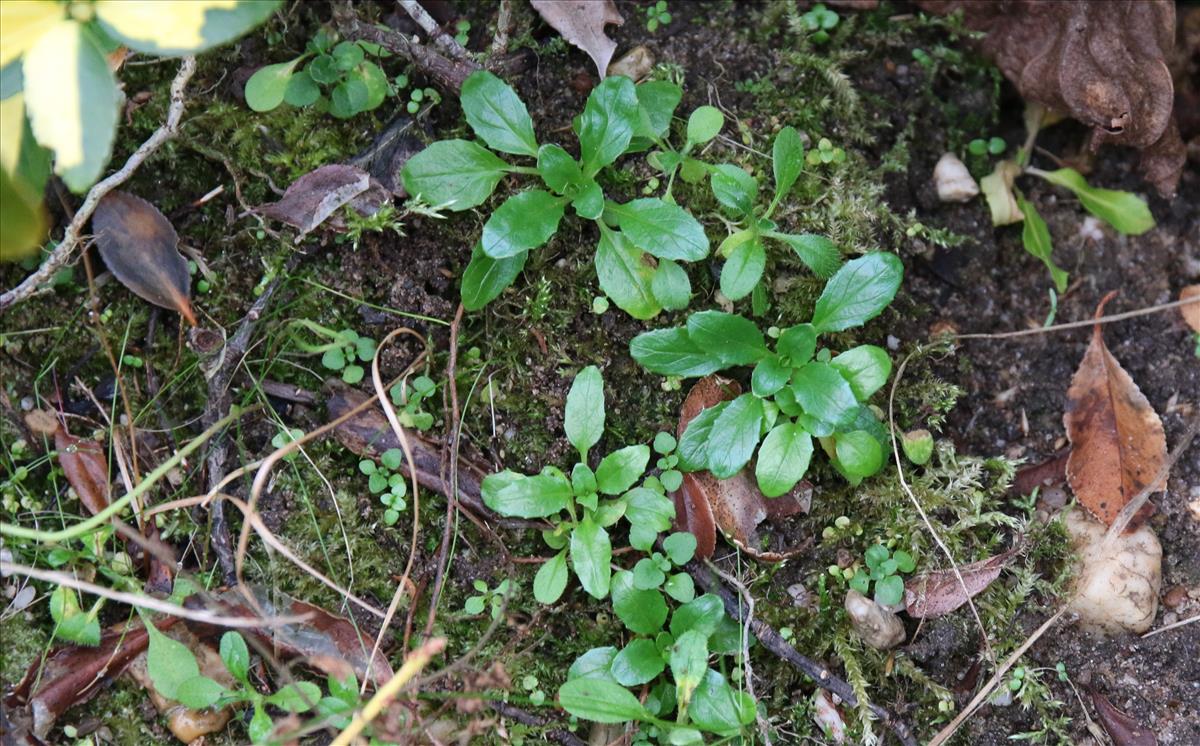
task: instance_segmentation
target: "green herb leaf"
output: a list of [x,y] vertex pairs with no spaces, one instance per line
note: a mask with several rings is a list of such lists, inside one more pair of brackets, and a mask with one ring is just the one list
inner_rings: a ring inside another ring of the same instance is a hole
[[[710,432],[707,465],[709,471],[719,479],[729,478],[742,469],[750,459],[759,441],[763,415],[762,400],[748,393],[741,395],[728,404],[713,424]],[[716,449],[710,446],[717,443]]]
[[862,345],[850,349],[834,357],[829,364],[837,370],[849,384],[859,402],[864,401],[885,384],[890,374],[892,366],[891,360],[887,352],[881,348],[873,345]]
[[686,471],[697,471],[707,468],[709,444],[712,428],[717,419],[728,405],[728,402],[723,402],[712,407],[707,408],[689,422],[680,440],[677,452],[679,459],[679,469]]
[[186,707],[193,709],[202,709],[212,706],[228,691],[213,679],[201,675],[197,675],[180,683],[176,690],[176,695],[175,699]]
[[705,144],[718,135],[724,123],[724,116],[721,111],[711,106],[706,106],[697,107],[690,116],[687,125],[687,141],[695,145]]
[[802,171],[804,162],[804,148],[802,140],[795,128],[789,126],[784,128],[777,134],[773,144],[773,169],[776,195],[774,200],[779,201],[786,197]]
[[668,81],[651,81],[635,86],[639,107],[638,122],[634,132],[635,136],[648,138],[654,140],[661,139],[667,132],[674,112],[682,97],[682,89],[677,85]]
[[663,549],[674,566],[682,566],[693,558],[698,542],[693,534],[685,532],[674,532],[663,540]]
[[634,587],[641,590],[648,590],[657,589],[666,579],[665,573],[649,558],[642,558],[635,566],[633,572]]
[[763,234],[768,237],[785,243],[791,247],[803,263],[820,278],[829,278],[837,271],[841,263],[841,254],[831,240],[823,236],[812,234],[786,234],[773,231],[769,231]]
[[681,710],[687,707],[694,691],[703,679],[707,666],[708,651],[706,634],[694,629],[677,636],[669,654],[669,665],[676,684],[676,697]]
[[840,373],[829,364],[813,361],[794,372],[792,380],[792,390],[798,403],[802,406],[806,413],[821,420],[840,426],[851,421],[858,406],[858,402],[850,386]]
[[729,685],[721,674],[711,670],[707,670],[701,683],[694,692],[688,712],[690,722],[703,730],[722,735],[734,735],[744,726],[754,722],[756,715],[756,705],[748,692],[736,691]]
[[724,367],[754,364],[768,353],[763,334],[755,323],[741,316],[718,311],[703,311],[691,315],[687,322],[688,337],[697,346],[718,357]]
[[528,518],[538,518],[553,515],[566,508],[567,502],[572,493],[570,483],[564,476],[545,474],[526,476],[507,470],[484,478],[481,489],[482,497],[489,508],[504,516]]
[[1105,189],[1091,186],[1087,183],[1083,176],[1073,169],[1064,168],[1050,172],[1046,172],[1034,169],[1030,172],[1054,184],[1065,187],[1075,193],[1087,211],[1109,224],[1120,233],[1127,235],[1139,235],[1155,227],[1155,221],[1145,201],[1130,192]]
[[247,646],[241,635],[235,631],[228,631],[222,635],[220,642],[220,656],[226,668],[234,678],[244,683],[247,681],[250,662],[250,658]]
[[802,479],[808,468],[813,450],[811,436],[798,425],[788,422],[784,422],[775,426],[766,436],[759,451],[756,463],[756,477],[759,488],[766,497],[776,497],[787,493]]
[[601,168],[612,163],[628,148],[636,125],[639,119],[638,100],[634,84],[625,76],[608,77],[592,90],[580,119],[579,134],[582,162],[587,173],[593,174]]
[[320,88],[306,69],[294,74],[289,78],[284,94],[284,101],[294,107],[305,107],[314,104],[320,97]]
[[543,180],[550,189],[559,194],[563,194],[570,185],[583,183],[583,176],[578,163],[561,147],[555,144],[546,144],[541,147],[537,154],[538,162],[537,169]]
[[599,679],[616,683],[610,672],[612,662],[618,652],[616,648],[611,646],[591,648],[575,660],[569,668],[567,675],[567,680],[582,679]]
[[461,211],[480,205],[490,196],[508,168],[508,164],[486,149],[473,142],[454,139],[434,142],[408,160],[402,170],[402,180],[409,195],[419,195],[430,205],[446,205],[450,211]]
[[523,269],[528,256],[528,251],[520,252],[510,257],[495,259],[486,255],[483,251],[481,245],[478,241],[473,248],[470,261],[463,274],[461,293],[464,308],[469,311],[479,310],[500,295],[506,288],[510,286]]
[[571,532],[569,551],[572,566],[584,590],[596,598],[604,598],[609,592],[611,573],[611,544],[607,532],[589,517],[584,517]]
[[477,71],[466,78],[462,85],[460,99],[465,117],[475,133],[494,150],[537,158],[539,154],[531,118],[525,105],[510,86],[492,73],[485,71]]
[[620,205],[611,202],[606,208],[606,213],[611,213],[616,219],[621,230],[637,246],[659,258],[687,261],[698,261],[708,254],[709,242],[702,226],[694,217],[677,205],[667,203],[657,198],[642,198]]
[[557,601],[564,592],[569,576],[566,557],[566,550],[563,550],[543,564],[536,574],[533,585],[534,598],[540,603],[549,605]]
[[717,630],[724,616],[724,607],[720,598],[714,594],[705,594],[678,608],[672,617],[670,625],[670,632],[677,639],[688,631],[697,631],[707,637]]
[[573,208],[578,216],[585,219],[597,220],[602,216],[604,208],[604,198],[602,189],[594,180],[587,183],[580,189],[578,194],[571,202]]
[[862,324],[878,315],[893,299],[900,285],[903,275],[903,265],[896,255],[884,252],[876,252],[847,262],[830,280],[816,303],[812,324],[820,332],[839,331]]
[[347,76],[335,86],[330,95],[330,106],[329,113],[336,117],[345,119],[353,116],[364,110],[370,97],[370,92],[365,83],[360,79]]
[[484,253],[493,258],[499,259],[513,256],[521,252],[541,246],[556,232],[565,207],[561,199],[543,190],[532,189],[510,197],[493,212],[484,226],[481,242]]
[[616,683],[594,678],[577,678],[564,683],[558,693],[559,704],[569,713],[584,720],[602,723],[618,723],[641,720],[650,717],[637,698],[627,689]]
[[1065,292],[1068,282],[1068,273],[1056,265],[1052,258],[1053,246],[1048,228],[1033,204],[1026,200],[1018,193],[1016,197],[1017,205],[1024,218],[1022,232],[1022,241],[1026,251],[1043,262],[1049,270],[1058,292]]
[[625,517],[630,524],[644,526],[657,533],[669,529],[674,518],[674,505],[670,499],[652,490],[644,488],[637,488],[629,491],[626,495],[627,502],[625,512]]
[[665,662],[657,647],[651,639],[639,638],[632,641],[616,655],[611,664],[611,673],[618,683],[625,686],[637,686],[651,681],[665,669]]
[[896,575],[891,575],[876,582],[875,587],[875,601],[881,605],[888,607],[898,605],[902,601],[904,594],[904,584],[902,579]]
[[290,61],[261,67],[246,81],[244,93],[247,104],[253,111],[262,112],[272,110],[283,102],[296,66],[303,58],[299,57]]
[[145,628],[148,634],[147,669],[156,691],[167,699],[178,699],[178,688],[184,682],[200,675],[198,664],[194,655],[185,645],[165,635],[152,624],[146,624]]
[[681,603],[687,603],[691,601],[695,598],[695,591],[694,582],[691,577],[685,572],[680,572],[672,575],[667,581],[663,587],[664,592],[675,600]]
[[656,590],[642,590],[635,587],[631,571],[619,571],[612,578],[612,601],[614,612],[631,631],[644,635],[653,635],[660,631],[668,615],[668,609],[662,594]]
[[850,432],[836,435],[836,456],[843,469],[853,477],[866,477],[877,473],[883,464],[883,451],[878,441],[869,433],[863,430],[855,430]]
[[347,74],[356,78],[362,82],[367,90],[367,99],[363,107],[365,112],[379,107],[388,95],[389,90],[387,76],[379,66],[371,61],[361,62],[353,71]]
[[596,366],[587,366],[576,375],[567,397],[564,414],[564,427],[568,440],[581,453],[581,460],[586,461],[587,451],[599,441],[603,433],[605,422],[605,400],[602,375]]
[[773,395],[787,384],[792,372],[791,368],[782,364],[778,355],[767,355],[758,362],[753,371],[751,379],[752,392],[762,399]]
[[663,308],[669,310],[683,310],[688,306],[691,296],[691,289],[690,280],[685,270],[677,262],[667,259],[661,259],[651,281],[651,289],[654,297]]
[[633,245],[623,233],[609,230],[602,230],[593,260],[600,288],[617,306],[634,318],[642,320],[652,318],[662,310],[653,292],[653,281],[657,271],[648,263],[646,253]]
[[299,681],[285,686],[275,693],[265,698],[264,701],[288,712],[297,713],[308,712],[321,698],[321,689],[313,682]]
[[760,240],[756,238],[736,245],[723,265],[720,276],[720,290],[730,300],[738,300],[751,293],[762,277],[766,261],[765,250]]
[[713,167],[710,177],[711,187],[714,195],[719,202],[740,217],[751,216],[758,193],[758,181],[734,164],[720,164]]
[[649,371],[665,375],[688,377],[701,377],[726,367],[721,360],[698,346],[692,341],[686,328],[677,327],[656,330],[639,334],[630,343],[630,354],[640,364]]
[[627,491],[642,476],[649,461],[650,449],[647,445],[627,446],[604,457],[596,469],[596,480],[599,491],[605,494],[615,495]]
[[793,367],[799,367],[811,360],[815,352],[817,333],[814,327],[810,324],[801,324],[784,329],[776,343],[776,351],[787,364]]

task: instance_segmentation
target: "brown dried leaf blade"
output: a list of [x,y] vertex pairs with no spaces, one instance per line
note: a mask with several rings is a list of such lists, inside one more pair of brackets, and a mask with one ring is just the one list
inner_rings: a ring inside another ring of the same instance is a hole
[[92,217],[93,228],[101,256],[113,275],[130,290],[148,302],[179,313],[193,326],[197,324],[190,300],[190,281],[187,262],[178,250],[178,235],[166,217],[149,202],[123,191],[112,191],[101,200]]
[[[1168,455],[1164,431],[1160,418],[1136,384],[1109,351],[1104,342],[1101,327],[1098,323],[1094,328],[1091,342],[1069,388],[1064,423],[1072,448],[1067,467],[1068,480],[1080,504],[1105,525],[1111,525],[1121,510],[1134,496],[1147,487],[1165,463]],[[1131,521],[1128,530],[1134,530],[1153,510],[1148,502],[1146,508]],[[1111,294],[1101,302],[1096,314],[1098,318]],[[1154,489],[1164,489],[1165,480]]]
[[320,167],[302,176],[289,186],[279,201],[260,207],[263,215],[288,224],[298,229],[301,236],[315,229],[341,207],[368,190],[370,183],[369,173],[354,166],[333,164]]
[[1193,302],[1180,307],[1180,311],[1186,324],[1194,331],[1200,335],[1200,285],[1190,285],[1181,289],[1179,299],[1185,301],[1189,300]]
[[998,578],[1002,570],[1016,553],[1019,547],[1015,546],[1000,555],[958,567],[963,581],[959,580],[953,569],[930,572],[909,579],[905,585],[905,602],[907,613],[914,618],[932,618],[945,615],[966,604],[969,599],[979,594]]
[[80,501],[92,516],[109,507],[111,490],[107,461],[103,448],[96,442],[76,437],[59,428],[55,432],[55,445],[61,465],[68,481],[79,497]]
[[1112,739],[1115,746],[1157,746],[1158,742],[1155,734],[1128,715],[1118,709],[1101,693],[1093,689],[1088,689],[1098,718],[1106,731]]
[[587,53],[595,63],[600,77],[604,78],[618,43],[606,36],[605,29],[606,24],[623,25],[624,20],[611,0],[531,0],[532,5],[547,23],[560,33],[567,41]]

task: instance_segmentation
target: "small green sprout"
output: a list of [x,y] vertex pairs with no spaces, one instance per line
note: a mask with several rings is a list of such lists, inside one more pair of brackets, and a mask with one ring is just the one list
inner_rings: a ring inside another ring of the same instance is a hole
[[829,31],[837,26],[840,19],[837,13],[827,8],[824,3],[817,3],[814,7],[801,16],[804,27],[810,34],[809,38],[816,44],[824,44],[830,40]]
[[486,608],[490,608],[491,619],[495,620],[500,616],[504,598],[509,591],[510,581],[506,579],[500,582],[494,589],[490,589],[485,581],[476,578],[472,585],[479,594],[467,597],[463,608],[464,612],[473,616],[483,613]]
[[334,330],[306,319],[298,319],[292,324],[310,331],[327,341],[319,344],[312,344],[294,334],[294,340],[299,348],[308,354],[320,354],[322,366],[332,371],[340,371],[342,380],[349,384],[358,384],[363,378],[366,370],[355,361],[369,362],[374,359],[376,348],[376,341],[369,337],[360,336],[353,329]]
[[400,409],[398,413],[398,418],[402,425],[422,431],[428,431],[434,422],[433,415],[423,410],[421,406],[422,402],[430,397],[436,390],[436,385],[433,380],[423,375],[415,378],[409,383],[403,381],[393,385],[389,391],[390,398],[395,406]]
[[454,39],[459,45],[466,46],[469,40],[469,34],[471,27],[471,22],[466,19],[461,19],[456,22],[455,28],[456,33]]
[[872,581],[875,586],[875,601],[884,607],[895,606],[902,601],[904,594],[904,583],[899,573],[911,573],[915,568],[915,561],[909,553],[903,550],[890,551],[884,544],[874,544],[865,551],[864,560],[868,570],[858,568],[850,582],[850,587],[867,596]]
[[383,521],[385,525],[392,526],[399,520],[399,514],[406,509],[407,483],[402,473],[398,473],[403,463],[404,455],[400,449],[392,448],[381,454],[379,465],[370,459],[364,459],[359,462],[359,471],[369,478],[368,486],[371,493],[380,495],[380,499],[386,508]]
[[126,366],[139,369],[144,367],[144,360],[140,357],[130,354],[126,354],[122,356],[122,364]]
[[832,163],[844,163],[846,156],[844,149],[840,147],[835,147],[829,139],[824,137],[819,140],[816,148],[807,152],[806,157],[807,163],[812,166],[825,165]]
[[645,12],[647,17],[646,27],[647,31],[654,33],[660,26],[664,26],[670,24],[672,20],[672,15],[667,11],[668,5],[667,0],[658,0],[656,3],[645,8]]

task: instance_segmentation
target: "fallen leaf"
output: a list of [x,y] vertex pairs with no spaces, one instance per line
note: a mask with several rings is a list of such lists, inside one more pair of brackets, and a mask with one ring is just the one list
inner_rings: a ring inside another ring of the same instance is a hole
[[[1068,480],[1081,506],[1106,525],[1111,525],[1123,507],[1151,481],[1166,462],[1167,448],[1161,420],[1139,388],[1105,346],[1100,324],[1095,324],[1090,344],[1068,390],[1064,423],[1072,448],[1067,467]],[[1127,530],[1132,532],[1154,510],[1149,502],[1131,522]],[[1099,318],[1106,303],[1116,293],[1111,293],[1101,301],[1095,315]],[[1165,480],[1153,487],[1156,491],[1165,488]]]
[[624,20],[611,0],[531,0],[532,5],[546,22],[556,30],[570,43],[586,52],[594,61],[601,79],[606,78],[607,69],[618,44],[606,35],[605,26],[609,24],[623,25]]
[[1123,712],[1119,710],[1102,694],[1097,690],[1089,688],[1089,693],[1098,718],[1111,738],[1115,746],[1157,746],[1158,741],[1154,733]]
[[1173,116],[1174,87],[1165,60],[1173,53],[1175,41],[1175,3],[1171,0],[1114,0],[1102,3],[1007,0],[1003,2],[977,2],[973,0],[917,0],[918,8],[941,15],[961,11],[966,28],[986,33],[981,46],[1027,101],[1034,101],[1056,111],[1063,111],[1092,128],[1091,150],[1105,143],[1131,146],[1142,151],[1141,169],[1145,178],[1165,197],[1175,193],[1186,158],[1186,150]]
[[112,191],[101,200],[91,218],[100,254],[108,268],[119,281],[138,296],[155,305],[178,312],[194,327],[197,323],[190,301],[190,279],[187,262],[178,250],[178,235],[166,217],[149,202],[123,191]]
[[1030,495],[1035,488],[1045,488],[1053,486],[1060,486],[1066,483],[1066,467],[1070,453],[1068,449],[1040,463],[1024,466],[1017,470],[1013,482],[1013,490],[1020,495]]
[[[789,494],[769,499],[764,496],[746,469],[727,479],[718,479],[707,471],[685,472],[680,489],[672,494],[676,508],[676,529],[693,533],[697,539],[696,557],[711,557],[715,549],[716,528],[743,551],[763,561],[780,561],[801,552],[807,545],[777,552],[758,549],[757,527],[764,521],[807,512],[812,490],[810,482],[802,481]],[[695,384],[682,404],[677,433],[681,438],[690,421],[704,410],[719,403],[736,397],[740,392],[739,384],[710,374]]]
[[94,441],[76,437],[59,428],[55,432],[55,444],[60,462],[68,482],[78,495],[81,502],[91,515],[95,515],[105,509],[110,503],[111,489],[107,459],[102,447]]
[[905,604],[907,613],[913,618],[932,618],[942,616],[959,608],[984,590],[993,582],[1019,549],[1019,543],[1004,553],[976,562],[958,567],[963,580],[961,584],[953,569],[935,571],[922,574],[909,579],[905,585]]
[[333,164],[320,167],[302,176],[289,186],[280,200],[260,207],[262,214],[297,228],[301,237],[312,231],[341,207],[368,190],[371,185],[369,173],[358,167],[338,164]]
[[1179,300],[1192,300],[1193,302],[1189,304],[1181,306],[1180,311],[1186,324],[1196,333],[1200,334],[1200,285],[1189,285],[1180,291]]

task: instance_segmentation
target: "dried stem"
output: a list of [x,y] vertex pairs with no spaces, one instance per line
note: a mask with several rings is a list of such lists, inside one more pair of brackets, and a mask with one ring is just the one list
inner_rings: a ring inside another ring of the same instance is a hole
[[427,33],[437,49],[457,60],[464,60],[469,59],[466,49],[455,39],[443,30],[434,18],[415,0],[397,0],[413,20]]
[[1097,324],[1110,323],[1127,319],[1155,313],[1190,304],[1200,303],[1200,296],[1188,298],[1131,311],[1078,321],[1031,329],[997,333],[973,333],[952,335],[952,340],[977,339],[1003,339],[1021,337],[1084,327],[1091,327]]
[[185,106],[185,88],[195,70],[195,57],[187,56],[182,59],[180,69],[170,87],[171,100],[166,120],[128,159],[121,169],[93,186],[87,194],[82,205],[68,225],[61,241],[36,271],[31,274],[16,287],[0,295],[0,313],[4,313],[12,306],[32,296],[62,267],[68,263],[79,246],[83,228],[104,196],[128,180],[140,165],[164,143],[176,135]]
[[351,11],[334,10],[340,32],[349,40],[363,40],[377,44],[409,61],[438,84],[442,88],[457,94],[466,78],[481,67],[472,61],[450,59],[402,34],[388,29],[382,29],[370,24],[363,24]]

